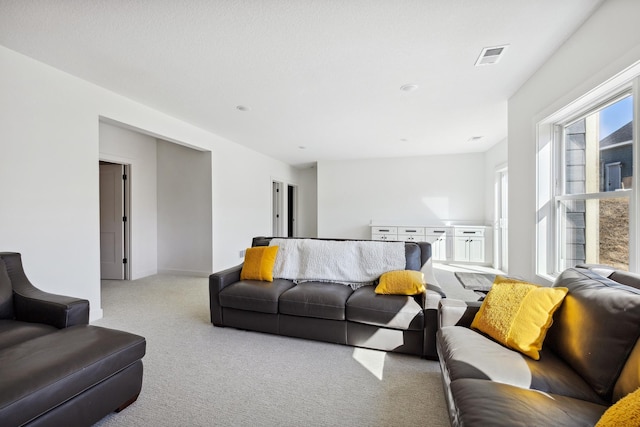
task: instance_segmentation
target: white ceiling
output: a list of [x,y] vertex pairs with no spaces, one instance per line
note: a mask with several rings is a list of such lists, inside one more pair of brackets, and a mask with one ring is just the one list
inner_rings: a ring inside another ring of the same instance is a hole
[[[0,0],[0,44],[265,154],[298,167],[322,160],[481,152],[507,137],[507,100],[584,21],[603,0],[109,0]],[[483,47],[510,44],[499,64],[477,67],[473,66]],[[418,90],[406,92],[399,89],[404,84],[418,84]],[[469,142],[473,136],[483,136],[479,142]]]

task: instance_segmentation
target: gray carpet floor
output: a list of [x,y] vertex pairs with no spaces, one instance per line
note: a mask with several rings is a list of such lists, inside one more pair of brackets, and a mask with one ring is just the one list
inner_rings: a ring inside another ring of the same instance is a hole
[[[142,394],[135,403],[120,413],[108,416],[95,425],[100,427],[123,426],[433,426],[449,426],[438,363],[410,356],[213,326],[210,322],[208,303],[208,279],[160,275],[133,281],[102,281],[103,318],[93,324],[124,330],[144,336],[147,340]],[[476,300],[478,295],[461,287],[453,275],[453,268],[435,265],[435,276],[450,297]]]

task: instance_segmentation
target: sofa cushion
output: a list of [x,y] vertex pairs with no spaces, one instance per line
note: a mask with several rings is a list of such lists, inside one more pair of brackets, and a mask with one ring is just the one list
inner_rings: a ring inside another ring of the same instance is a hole
[[13,320],[0,320],[0,349],[6,348],[25,341],[57,331],[58,329],[52,326],[44,324],[17,321]]
[[342,284],[314,282],[304,282],[299,284],[283,293],[280,297],[279,302],[279,312],[283,314],[334,320],[345,320],[345,303],[353,291],[351,287]]
[[441,328],[437,335],[437,343],[440,357],[443,363],[443,369],[447,370],[446,375],[452,382],[459,379],[470,378],[488,380],[508,384],[519,387],[535,389],[540,391],[564,395],[578,399],[591,401],[597,403],[606,403],[593,390],[587,382],[565,363],[551,352],[542,352],[540,360],[536,361],[507,348],[483,335],[471,329],[461,326],[447,326]]
[[240,278],[242,280],[250,280],[273,281],[273,270],[278,250],[278,246],[269,246],[267,247],[256,247],[248,248],[245,253],[245,260],[241,271]]
[[559,395],[526,389],[502,383],[476,379],[462,379],[451,382],[451,391],[457,411],[455,415],[458,419],[452,425],[469,426],[515,427],[543,426],[566,427],[593,426],[605,411],[607,406]]
[[405,269],[410,270],[418,271],[422,268],[421,249],[418,244],[411,242],[405,242],[405,256],[406,260]]
[[92,326],[83,325],[67,328],[0,350],[0,376],[3,385],[0,389],[0,418],[4,425],[21,425],[35,419],[68,400],[90,389],[118,372],[139,361],[145,354],[146,343],[144,338],[130,333]]
[[486,296],[471,325],[472,329],[477,329],[493,338],[504,345],[537,360],[547,331],[551,324],[553,314],[562,302],[567,292],[567,288],[553,287],[555,288],[544,287],[514,279],[497,276],[491,289]]
[[270,282],[251,280],[241,280],[226,287],[220,291],[219,296],[220,306],[225,307],[275,314],[278,313],[278,302],[280,295],[289,289],[295,286],[293,282],[285,279],[276,279]]
[[584,269],[568,269],[561,273],[555,281],[554,286],[568,287],[569,292],[555,316],[555,322],[549,331],[546,344],[578,372],[594,389],[602,398],[610,401],[615,383],[640,334],[640,290],[623,285]]
[[640,389],[637,390],[625,396],[607,410],[599,420],[595,427],[608,427],[631,426],[640,426]]
[[0,319],[13,319],[14,315],[13,306],[13,290],[11,282],[4,261],[0,258]]
[[420,330],[424,328],[424,316],[422,307],[416,300],[414,296],[398,295],[382,295],[376,294],[373,286],[364,286],[353,292],[346,304],[346,318],[350,321],[396,329],[407,330]]
[[405,295],[415,295],[423,293],[426,291],[424,280],[424,275],[421,271],[405,270],[398,270],[384,273],[380,277],[379,282],[375,289],[376,294]]

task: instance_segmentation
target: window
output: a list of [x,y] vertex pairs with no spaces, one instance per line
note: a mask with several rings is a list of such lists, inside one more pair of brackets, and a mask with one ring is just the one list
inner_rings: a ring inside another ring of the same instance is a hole
[[630,93],[567,124],[559,124],[561,137],[559,143],[563,158],[560,187],[556,194],[558,262],[557,272],[581,263],[605,264],[628,270],[629,266],[629,203],[632,185],[633,163],[633,98]]
[[635,223],[634,218],[636,194],[634,174],[635,137],[634,102],[637,97],[636,77],[640,72],[640,65],[636,65],[631,79],[627,74],[625,85],[619,81],[602,87],[549,117],[538,124],[537,190],[537,271],[539,275],[551,278],[561,271],[579,264],[607,264],[619,269],[630,270],[637,268],[634,256],[636,252]]

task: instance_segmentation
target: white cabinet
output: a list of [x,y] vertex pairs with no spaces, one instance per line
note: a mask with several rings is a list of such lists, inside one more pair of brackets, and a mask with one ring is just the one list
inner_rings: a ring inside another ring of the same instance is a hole
[[425,227],[398,227],[398,241],[417,242],[421,242],[425,241]]
[[371,240],[389,240],[413,242],[418,242],[425,241],[425,228],[423,227],[390,226],[371,226]]
[[485,263],[485,227],[455,227],[455,240],[454,244],[455,250],[454,260],[457,261],[479,263]]
[[371,239],[374,240],[394,240],[394,241],[398,239],[398,234],[397,227],[392,226],[388,227],[384,226],[372,226],[371,231]]
[[453,229],[450,227],[427,227],[425,233],[427,242],[431,243],[432,249],[432,257],[434,261],[445,261],[453,259]]
[[416,242],[431,242],[433,260],[443,262],[464,262],[480,264],[486,264],[492,261],[485,256],[491,253],[489,236],[485,236],[486,226],[464,226],[458,225],[436,226],[424,225],[414,226],[386,225],[380,221],[379,225],[371,225],[371,240],[378,240]]

